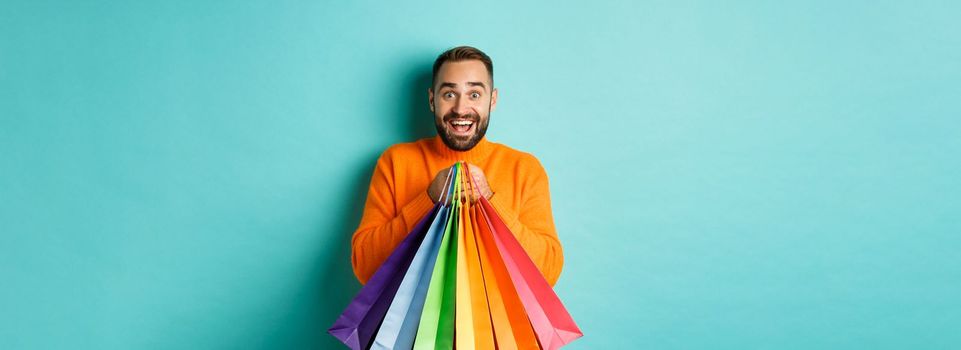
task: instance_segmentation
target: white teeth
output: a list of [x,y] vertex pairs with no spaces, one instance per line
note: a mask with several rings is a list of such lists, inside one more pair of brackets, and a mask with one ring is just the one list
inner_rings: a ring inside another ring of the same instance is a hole
[[469,121],[452,121],[453,126],[454,125],[461,126],[467,126],[472,125],[473,122]]

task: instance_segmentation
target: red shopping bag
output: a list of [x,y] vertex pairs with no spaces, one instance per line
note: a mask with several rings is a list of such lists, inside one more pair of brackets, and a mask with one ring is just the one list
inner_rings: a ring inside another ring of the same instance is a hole
[[541,348],[551,350],[557,349],[582,336],[583,334],[544,277],[493,207],[483,196],[479,201],[483,217],[492,231],[495,244],[500,252],[518,294],[536,334]]

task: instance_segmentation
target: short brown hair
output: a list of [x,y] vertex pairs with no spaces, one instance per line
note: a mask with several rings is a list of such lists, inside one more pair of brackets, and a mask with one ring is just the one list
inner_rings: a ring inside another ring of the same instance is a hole
[[459,46],[447,50],[440,54],[434,62],[433,69],[432,83],[431,88],[433,89],[436,83],[436,78],[439,70],[443,64],[449,61],[454,62],[469,60],[479,60],[484,64],[488,71],[491,84],[493,86],[493,65],[490,57],[479,49],[469,46]]

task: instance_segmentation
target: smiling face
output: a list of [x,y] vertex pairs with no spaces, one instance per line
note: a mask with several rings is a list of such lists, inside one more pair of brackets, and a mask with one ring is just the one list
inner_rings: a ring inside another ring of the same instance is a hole
[[433,113],[438,134],[446,145],[453,150],[464,151],[472,149],[485,135],[488,127],[490,114],[496,106],[497,90],[492,88],[492,81],[485,65],[480,60],[463,60],[465,61],[445,62],[438,70],[434,86],[428,90],[430,107]]

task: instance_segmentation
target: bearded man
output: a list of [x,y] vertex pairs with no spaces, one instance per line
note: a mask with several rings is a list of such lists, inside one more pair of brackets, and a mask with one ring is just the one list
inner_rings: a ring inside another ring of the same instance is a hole
[[490,120],[490,114],[496,107],[498,91],[493,84],[493,65],[489,56],[474,47],[463,46],[444,51],[434,62],[432,86],[427,89],[429,106],[434,116],[438,136],[390,146],[378,159],[371,181],[362,219],[352,238],[352,263],[354,272],[361,283],[365,283],[396,247],[441,197],[451,166],[460,161],[468,162],[469,172],[476,186],[470,196],[487,198],[551,285],[555,284],[560,274],[563,263],[562,249],[556,233],[552,215],[547,174],[535,156],[487,140],[485,136]]

